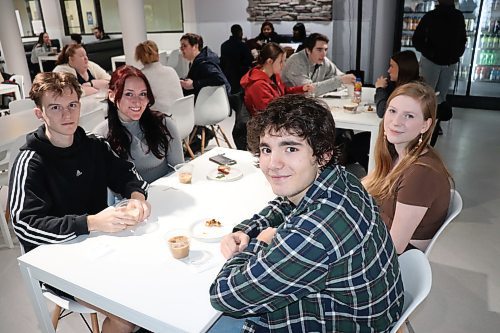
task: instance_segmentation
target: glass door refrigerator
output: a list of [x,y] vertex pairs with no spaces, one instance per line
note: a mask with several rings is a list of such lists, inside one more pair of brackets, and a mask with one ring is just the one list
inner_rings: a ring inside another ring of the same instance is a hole
[[[461,58],[451,84],[448,99],[455,106],[491,109],[500,110],[500,0],[463,0],[455,2],[455,7],[463,12],[467,33],[466,50]],[[397,15],[394,44],[394,52],[407,49],[415,51],[419,59],[421,55],[412,45],[412,36],[421,18],[429,11],[434,9],[438,2],[429,0],[402,0],[397,2]]]

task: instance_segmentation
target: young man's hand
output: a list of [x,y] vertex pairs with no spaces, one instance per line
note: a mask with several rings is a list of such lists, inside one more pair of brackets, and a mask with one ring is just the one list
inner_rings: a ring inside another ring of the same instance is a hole
[[237,231],[237,232],[226,235],[221,241],[220,246],[221,252],[226,259],[230,258],[236,254],[242,252],[248,245],[250,238],[249,236],[241,231]]
[[270,244],[276,233],[276,228],[270,227],[268,227],[260,233],[257,237],[258,240],[267,243],[265,244]]
[[136,219],[122,210],[116,209],[113,207],[109,207],[94,215],[88,215],[87,220],[88,230],[91,231],[112,232],[116,232],[121,231],[125,229],[129,226],[132,226],[138,223],[137,219]]
[[181,87],[186,90],[190,90],[194,89],[193,85],[193,81],[190,79],[183,79],[185,80],[180,80]]
[[352,74],[346,74],[342,76],[341,75],[341,79],[342,83],[347,84],[354,84],[356,80],[356,77]]

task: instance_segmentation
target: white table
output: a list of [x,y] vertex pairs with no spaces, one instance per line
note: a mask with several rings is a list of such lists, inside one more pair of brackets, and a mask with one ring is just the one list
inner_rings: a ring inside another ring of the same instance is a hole
[[362,91],[362,99],[359,108],[366,109],[365,104],[372,104],[373,112],[361,112],[353,114],[345,112],[342,106],[351,102],[350,97],[336,98],[322,98],[320,99],[327,103],[331,110],[334,118],[336,127],[361,131],[368,131],[371,133],[370,138],[369,160],[368,167],[368,171],[371,171],[375,165],[374,157],[375,145],[379,131],[379,126],[381,119],[377,116],[373,98],[375,93],[375,88],[370,88],[364,87]]
[[[16,141],[16,139],[29,133],[37,129],[43,122],[35,116],[34,111],[31,109],[17,112],[13,114],[1,117],[0,118],[0,149],[7,147]],[[80,126],[89,131],[93,129],[97,124],[104,120],[107,108],[107,104],[97,99],[93,96],[88,96],[81,99],[82,107],[81,105]]]
[[58,55],[47,55],[43,56],[39,56],[38,59],[40,70],[40,72],[44,72],[43,66],[43,62],[46,61],[56,61],[58,57]]
[[[40,291],[39,281],[44,281],[85,301],[155,332],[205,332],[219,317],[220,313],[212,308],[209,299],[209,288],[224,262],[217,243],[208,243],[191,239],[191,251],[207,251],[212,257],[200,272],[195,268],[171,257],[166,241],[166,234],[173,229],[188,228],[194,221],[217,217],[228,229],[261,210],[274,195],[262,172],[254,166],[254,158],[247,152],[217,147],[192,161],[194,168],[193,184],[180,184],[175,174],[152,183],[149,193],[149,200],[152,206],[152,214],[149,220],[159,224],[148,233],[96,234],[78,237],[72,244],[48,245],[41,246],[18,258],[23,277],[29,289],[43,332],[54,332],[44,298]],[[216,164],[208,161],[208,157],[222,152],[239,162],[234,167],[243,171],[244,177],[234,182],[219,182],[206,179],[207,172],[216,168]]]
[[[117,67],[116,65],[117,63],[121,63],[125,64],[126,62],[125,55],[121,55],[117,56],[111,57],[112,70],[113,72],[115,71]],[[159,62],[164,65],[166,66],[167,64],[168,57],[171,52],[172,51],[160,50],[159,51]]]
[[16,99],[21,99],[21,96],[19,86],[16,84],[2,84],[4,83],[0,84],[0,95],[11,93],[14,93]]

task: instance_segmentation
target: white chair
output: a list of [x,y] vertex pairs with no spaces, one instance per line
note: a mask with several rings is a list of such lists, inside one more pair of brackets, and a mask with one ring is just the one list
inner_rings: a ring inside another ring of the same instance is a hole
[[396,333],[402,326],[406,322],[409,332],[414,332],[408,319],[411,314],[417,307],[427,296],[431,290],[432,280],[432,271],[428,259],[422,251],[416,249],[412,249],[400,255],[398,259],[402,276],[404,288],[404,300],[403,311],[400,318],[392,328],[391,333]]
[[[17,156],[19,149],[25,142],[25,135],[22,135],[13,142],[0,148],[0,187],[7,186],[9,185],[10,170],[14,161]],[[8,227],[8,223],[2,208],[0,210],[0,228],[2,232],[3,238],[6,244],[0,246],[1,248],[6,246],[10,248],[14,247],[11,235]]]
[[[42,292],[43,296],[55,304],[54,310],[52,314],[52,323],[56,332],[59,320],[72,313],[78,313],[84,322],[91,333],[100,333],[99,325],[96,311],[85,306],[81,304],[74,300],[56,294],[51,290],[42,285]],[[90,327],[88,323],[83,314],[90,314],[92,327]],[[21,254],[25,255],[25,251],[21,242],[20,244]],[[65,311],[69,311],[69,313],[65,313]]]
[[438,238],[451,221],[455,219],[459,215],[462,210],[463,206],[463,202],[461,196],[457,190],[451,189],[450,202],[446,219],[440,228],[436,233],[427,247],[424,252],[427,257],[429,257],[430,253]]
[[29,99],[22,99],[18,100],[14,100],[9,103],[9,106],[10,114],[13,114],[17,112],[29,110],[33,110],[36,106],[33,100]]
[[172,117],[176,124],[178,130],[179,136],[181,139],[192,159],[194,159],[194,155],[189,145],[189,136],[192,131],[194,127],[195,122],[194,109],[194,95],[191,95],[178,99],[170,106],[169,111],[172,115]]
[[232,147],[226,135],[218,123],[222,121],[228,117],[231,111],[225,86],[208,86],[201,89],[197,97],[194,109],[195,121],[195,126],[203,126],[202,131],[201,153],[203,154],[205,145],[205,130],[204,126],[208,126],[213,130],[217,145],[220,146],[218,135],[222,135],[229,148],[233,148]]
[[23,99],[25,98],[24,87],[24,76],[19,74],[13,74],[9,79],[10,81],[14,81],[19,85],[20,89],[21,98]]
[[174,69],[177,73],[180,79],[181,78],[185,78],[187,75],[189,71],[189,63],[182,55],[179,49],[174,49],[170,54],[168,57],[167,62],[167,66],[174,68]]

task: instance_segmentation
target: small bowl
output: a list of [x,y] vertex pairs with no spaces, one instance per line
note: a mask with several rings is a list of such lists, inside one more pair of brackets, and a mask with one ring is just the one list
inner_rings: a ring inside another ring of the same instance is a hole
[[352,113],[356,113],[357,107],[358,109],[358,104],[354,103],[351,103],[343,105],[344,110],[347,112]]

